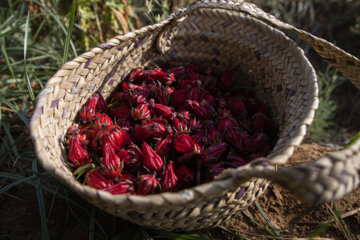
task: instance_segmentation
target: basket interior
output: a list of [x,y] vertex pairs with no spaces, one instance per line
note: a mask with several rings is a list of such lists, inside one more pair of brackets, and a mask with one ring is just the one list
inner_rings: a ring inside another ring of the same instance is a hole
[[92,94],[98,91],[106,98],[129,73],[133,68],[140,67],[154,66],[159,61],[177,60],[184,63],[193,63],[203,66],[212,66],[216,71],[221,72],[229,68],[235,68],[243,77],[244,83],[253,86],[258,97],[271,108],[275,119],[279,126],[279,138],[269,157],[277,163],[284,163],[292,153],[293,147],[301,143],[306,131],[306,125],[310,124],[313,118],[317,102],[317,89],[316,76],[313,69],[300,49],[282,33],[258,21],[247,16],[220,11],[199,10],[183,19],[168,33],[163,36],[171,38],[169,49],[163,54],[159,54],[155,46],[156,40],[163,28],[158,26],[149,27],[130,34],[112,39],[108,43],[100,45],[63,66],[48,83],[38,98],[37,108],[31,121],[41,121],[38,125],[32,129],[36,147],[41,150],[40,160],[45,168],[55,175],[56,169],[60,169],[71,181],[75,182],[72,173],[65,163],[67,155],[63,145],[64,136],[67,130],[72,124],[78,112]]

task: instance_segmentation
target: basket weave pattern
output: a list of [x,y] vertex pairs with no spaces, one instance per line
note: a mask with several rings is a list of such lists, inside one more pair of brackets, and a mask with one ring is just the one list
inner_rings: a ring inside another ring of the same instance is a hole
[[[312,121],[318,104],[316,74],[300,48],[280,31],[246,14],[214,9],[200,9],[201,5],[210,8],[233,8],[232,1],[200,1],[186,11],[182,10],[176,13],[169,19],[154,25],[148,26],[123,36],[118,36],[65,64],[47,83],[44,89],[37,98],[37,105],[31,121],[31,133],[40,162],[49,173],[88,201],[107,212],[144,226],[172,230],[191,230],[216,226],[253,203],[267,188],[269,182],[262,177],[283,182],[289,172],[277,175],[273,166],[285,163],[292,154],[295,146],[300,144],[306,132],[306,128]],[[106,99],[133,68],[154,66],[159,61],[175,59],[184,63],[196,63],[202,66],[211,66],[219,72],[227,68],[236,68],[244,77],[244,84],[254,87],[259,98],[270,106],[277,122],[280,126],[279,139],[267,160],[255,162],[239,169],[226,171],[217,181],[201,185],[175,193],[166,193],[144,196],[113,195],[81,184],[75,180],[71,171],[66,164],[67,155],[63,145],[64,135],[73,122],[82,106],[93,93],[99,91]],[[257,9],[260,15],[255,17],[261,19],[264,13]],[[353,162],[349,161],[347,167],[353,167]],[[347,192],[351,191],[352,187],[348,185]],[[180,20],[174,24],[173,19]]]

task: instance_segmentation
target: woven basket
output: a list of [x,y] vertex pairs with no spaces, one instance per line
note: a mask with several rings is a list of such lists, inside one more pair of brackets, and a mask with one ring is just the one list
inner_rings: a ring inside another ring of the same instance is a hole
[[[266,190],[270,180],[278,182],[286,186],[302,199],[317,203],[338,198],[358,187],[360,163],[359,157],[360,141],[355,142],[350,148],[324,157],[312,163],[299,165],[294,167],[277,169],[278,165],[284,164],[293,153],[294,147],[300,144],[306,132],[307,126],[312,122],[318,103],[317,93],[318,89],[316,75],[314,70],[301,49],[278,29],[294,31],[304,40],[314,47],[317,52],[341,71],[358,87],[360,86],[360,61],[328,42],[280,21],[253,5],[239,0],[199,0],[188,8],[173,13],[170,18],[159,23],[145,27],[122,36],[118,36],[63,65],[47,83],[44,89],[37,97],[37,104],[31,120],[31,136],[36,148],[37,155],[42,165],[50,174],[91,203],[109,213],[147,227],[171,230],[191,230],[216,226],[247,207]],[[92,94],[98,90],[106,99],[133,68],[154,66],[157,62],[175,59],[184,63],[194,63],[204,66],[211,66],[220,72],[227,68],[235,68],[244,76],[244,81],[254,86],[258,97],[270,106],[280,127],[278,142],[267,159],[258,159],[240,168],[226,170],[216,181],[198,186],[175,193],[164,193],[145,196],[112,195],[107,192],[86,186],[76,181],[66,162],[67,155],[64,149],[64,135],[73,122],[78,112]]]

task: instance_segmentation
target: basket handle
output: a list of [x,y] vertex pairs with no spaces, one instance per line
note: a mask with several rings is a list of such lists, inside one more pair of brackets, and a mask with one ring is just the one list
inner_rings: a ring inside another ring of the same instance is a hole
[[[286,187],[299,198],[306,201],[317,204],[323,202],[341,198],[343,195],[352,191],[359,186],[360,164],[360,138],[349,147],[339,152],[333,152],[313,162],[301,164],[295,166],[278,169],[272,165],[271,161],[265,158],[258,159],[250,163],[243,167],[225,170],[217,179],[232,178],[235,187],[247,180],[254,177],[259,178],[264,178],[279,183]],[[253,4],[248,3],[242,0],[198,0],[187,9],[174,12],[168,20],[169,24],[160,34],[157,40],[157,46],[160,51],[164,51],[170,43],[170,39],[163,36],[169,33],[178,22],[178,20],[195,11],[203,8],[212,9],[221,9],[239,12],[247,14],[255,18],[271,24],[280,29],[291,30],[296,32],[302,39],[308,43],[327,61],[348,77],[355,86],[360,89],[360,60],[329,42],[281,21],[275,17],[265,12]]]
[[360,89],[360,60],[324,39],[317,37],[303,30],[301,30],[289,24],[283,22],[279,20],[274,16],[265,12],[254,4],[249,3],[243,0],[198,0],[186,9],[180,9],[174,12],[167,20],[169,23],[159,35],[157,39],[157,47],[159,51],[163,53],[169,47],[171,40],[171,35],[170,38],[164,36],[171,31],[178,22],[178,20],[200,9],[222,9],[247,14],[255,18],[271,24],[280,29],[285,30],[291,30],[296,32],[300,37],[314,48],[318,54],[335,67],[345,76],[350,79],[355,86]]

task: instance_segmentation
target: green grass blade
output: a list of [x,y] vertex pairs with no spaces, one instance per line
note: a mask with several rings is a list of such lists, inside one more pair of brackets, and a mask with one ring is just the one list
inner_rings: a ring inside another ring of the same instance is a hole
[[347,148],[353,144],[354,142],[360,138],[360,132],[358,132],[350,141],[349,143],[345,145],[345,148]]
[[244,239],[240,234],[238,230],[233,223],[231,219],[230,218],[229,222],[232,227],[235,231],[235,233],[236,237],[240,240],[244,240]]
[[27,54],[29,29],[29,11],[27,14],[25,29],[24,46],[24,75],[28,90],[29,93],[32,101],[35,106],[35,96],[32,89],[29,77],[27,71],[27,63],[26,58],[27,60]]
[[268,233],[269,235],[274,236],[275,236],[275,234],[269,230],[264,226],[262,225],[254,219],[244,212],[241,213],[245,216],[245,217],[249,219],[249,221],[250,221],[258,227],[258,229],[261,229]]
[[279,238],[283,239],[283,238],[276,228],[273,225],[270,221],[266,214],[265,213],[260,205],[256,200],[255,203],[255,204],[258,209],[259,210],[261,214],[264,218],[273,231]]
[[66,62],[67,62],[68,56],[68,51],[71,38],[72,34],[73,25],[74,25],[75,14],[76,10],[77,2],[78,1],[74,0],[72,2],[72,8],[71,12],[69,25],[66,37],[65,45],[64,47],[63,64]]
[[[64,33],[65,34],[67,34],[66,28],[65,27],[59,18],[59,16],[55,14],[45,5],[36,0],[33,0],[34,4],[35,3],[45,10],[55,21],[59,26]],[[77,52],[74,44],[72,40],[70,40],[70,45],[73,51],[75,56],[77,56]]]
[[28,129],[29,127],[29,121],[27,117],[25,117],[24,113],[19,110],[16,105],[13,104],[6,99],[1,97],[0,98],[0,102],[2,102],[15,112],[24,123]]
[[[1,50],[5,59],[7,66],[10,72],[13,79],[17,78],[16,77],[11,63],[10,62],[6,49],[5,44],[5,42],[4,37],[1,42]],[[6,85],[6,82],[3,84]]]
[[94,219],[95,220],[96,209],[97,208],[93,207],[91,209],[90,219],[89,228],[89,240],[94,240],[95,234],[95,223]]
[[357,240],[356,239],[352,233],[351,232],[347,225],[341,217],[341,216],[336,207],[336,205],[334,201],[333,202],[333,212],[337,220],[338,220],[342,227],[346,235],[347,239],[353,240]]
[[46,240],[49,239],[49,235],[47,223],[46,214],[45,204],[43,194],[41,185],[39,177],[37,176],[38,172],[37,163],[37,159],[34,159],[33,161],[32,168],[34,176],[36,176],[35,180],[33,181],[37,184],[35,187],[37,197],[39,208],[41,222],[42,232],[42,240]]
[[35,176],[28,176],[30,177],[23,178],[16,181],[12,183],[7,185],[4,187],[0,189],[0,194],[2,194],[12,188],[24,182],[32,180],[37,177]]

